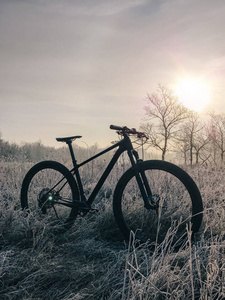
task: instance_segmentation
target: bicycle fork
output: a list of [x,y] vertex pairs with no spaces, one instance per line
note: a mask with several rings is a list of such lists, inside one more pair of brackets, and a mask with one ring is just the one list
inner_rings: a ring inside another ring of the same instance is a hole
[[[142,160],[138,158],[140,157],[139,156],[137,152],[138,151],[133,150],[131,154],[131,151],[128,151],[128,154],[131,161],[131,163],[135,171],[135,175],[141,194],[144,201],[144,205],[146,209],[150,210],[151,209],[157,209],[158,207],[158,205],[152,201],[153,197],[152,192],[149,185],[146,175],[144,171],[140,172],[139,172],[138,168],[140,162],[141,164]],[[135,156],[136,161],[135,163],[134,158]]]

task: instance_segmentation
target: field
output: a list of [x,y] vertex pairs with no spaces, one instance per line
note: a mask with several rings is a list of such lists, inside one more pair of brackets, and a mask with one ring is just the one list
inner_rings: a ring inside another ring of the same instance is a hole
[[[144,244],[140,247],[125,243],[115,223],[112,211],[112,194],[109,198],[109,187],[113,189],[120,175],[120,170],[117,166],[102,192],[97,202],[99,212],[95,214],[89,214],[84,218],[78,218],[72,228],[65,233],[56,235],[51,227],[37,219],[33,215],[25,216],[20,207],[20,189],[23,178],[32,164],[15,162],[8,162],[0,161],[0,168],[0,299],[50,299],[148,299],[225,299],[225,166],[197,166],[186,169],[196,182],[201,192],[204,205],[204,217],[202,226],[194,244],[187,243],[185,247],[176,252],[168,247],[167,251],[160,251],[160,245],[153,254]],[[87,185],[91,190],[93,182],[92,170],[99,174],[101,168],[96,165],[85,174]]]

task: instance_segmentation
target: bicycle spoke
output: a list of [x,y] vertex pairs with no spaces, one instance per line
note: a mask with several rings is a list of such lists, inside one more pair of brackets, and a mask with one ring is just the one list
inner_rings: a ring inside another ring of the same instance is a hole
[[55,214],[57,218],[58,220],[59,218],[58,214],[54,205],[53,204],[53,208],[55,212]]

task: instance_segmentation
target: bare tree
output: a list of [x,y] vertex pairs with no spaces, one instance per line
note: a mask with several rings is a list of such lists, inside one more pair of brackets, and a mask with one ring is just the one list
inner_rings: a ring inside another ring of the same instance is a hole
[[194,164],[194,156],[195,158],[195,163],[199,163],[200,153],[204,152],[202,151],[206,148],[205,147],[209,142],[209,137],[208,132],[204,123],[200,120],[199,116],[196,112],[190,111],[187,118],[186,122],[181,126],[181,130],[177,133],[178,148],[182,151],[184,156],[185,163],[186,165],[189,160],[191,166],[192,165]]
[[[213,114],[210,114],[212,122],[211,121],[211,126],[210,137],[211,141],[217,146],[220,152],[220,158],[222,162],[224,160],[225,146],[225,115],[223,114],[217,114],[211,113]],[[216,151],[215,149],[214,151]]]
[[218,131],[212,118],[209,123],[208,129],[209,131],[210,144],[209,145],[209,152],[210,152],[213,159],[214,164],[218,163],[217,162],[218,151],[220,151],[218,147],[218,142],[217,144],[218,136]]
[[187,121],[179,128],[181,129],[177,134],[176,138],[178,142],[179,148],[184,151],[182,151],[184,155],[185,163],[186,164],[188,160],[188,156],[191,166],[193,163],[193,159],[194,141],[194,137],[198,129],[198,117],[197,113],[191,112],[188,114]]
[[195,152],[196,164],[200,163],[199,162],[199,159],[201,159],[201,161],[207,161],[209,157],[208,153],[209,153],[206,148],[210,141],[210,139],[207,126],[205,124],[201,123],[199,125],[199,129],[196,133],[195,139],[194,142],[194,148]]
[[164,85],[159,84],[158,87],[157,92],[147,96],[147,104],[145,108],[147,119],[146,117],[146,122],[141,125],[142,130],[144,131],[149,138],[149,146],[152,146],[161,151],[162,155],[162,160],[165,160],[165,156],[167,151],[169,147],[169,142],[173,140],[179,129],[178,126],[187,116],[188,109],[181,105],[176,97],[171,90]]

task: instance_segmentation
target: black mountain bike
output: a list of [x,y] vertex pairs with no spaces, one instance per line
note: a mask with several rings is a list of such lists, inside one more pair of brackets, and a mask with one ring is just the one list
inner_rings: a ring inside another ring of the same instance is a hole
[[[158,160],[154,160],[142,161],[139,157],[137,152],[133,147],[130,137],[132,135],[144,142],[145,137],[144,133],[137,131],[133,128],[122,127],[111,125],[110,129],[116,130],[118,134],[122,137],[120,141],[90,158],[78,164],[75,158],[72,146],[72,141],[82,136],[76,136],[61,138],[56,138],[57,141],[66,143],[69,148],[73,164],[73,169],[69,170],[63,165],[55,161],[44,161],[36,164],[30,169],[23,180],[21,192],[21,204],[23,209],[38,210],[47,217],[49,222],[54,219],[57,223],[61,224],[63,228],[67,229],[72,226],[77,216],[81,215],[83,216],[96,210],[91,206],[107,177],[122,153],[126,151],[130,160],[131,166],[122,176],[119,180],[114,191],[113,202],[113,210],[116,222],[125,239],[129,240],[131,231],[137,240],[144,241],[149,241],[157,244],[162,242],[171,232],[177,241],[181,240],[187,231],[187,225],[191,228],[192,236],[199,230],[202,220],[202,216],[203,207],[201,195],[196,184],[190,176],[181,168],[171,163]],[[86,198],[79,170],[80,167],[115,148],[117,149],[108,165],[88,198]]]

